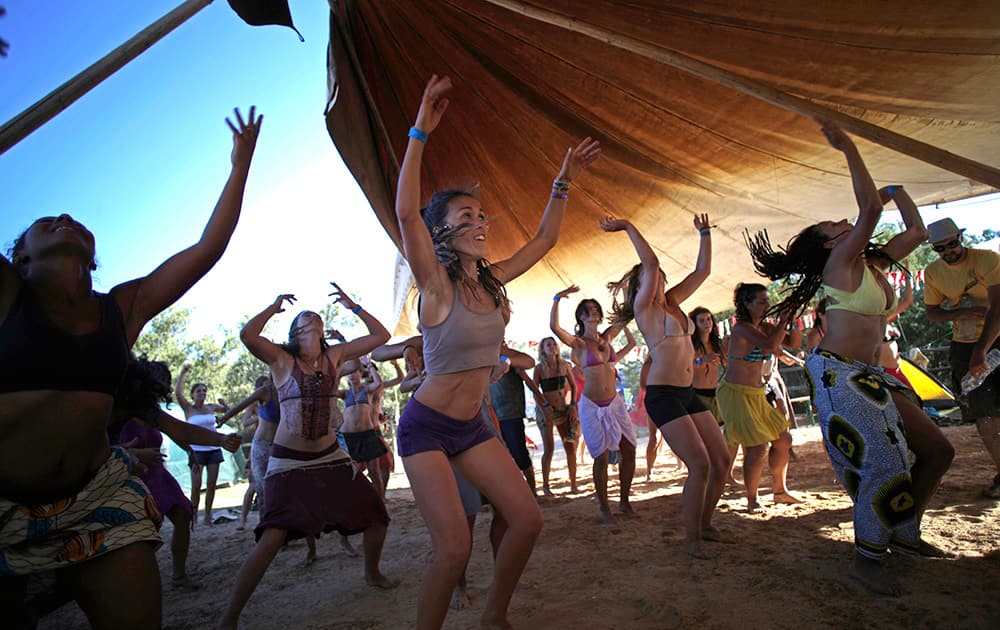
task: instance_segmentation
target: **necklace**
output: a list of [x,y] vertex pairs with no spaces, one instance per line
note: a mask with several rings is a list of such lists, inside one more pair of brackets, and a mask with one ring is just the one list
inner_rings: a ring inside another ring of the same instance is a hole
[[312,365],[310,366],[301,355],[296,360],[301,364],[310,369],[306,370],[302,372],[312,371],[317,382],[322,383],[324,377],[324,373],[321,367],[324,354],[322,352],[312,361]]

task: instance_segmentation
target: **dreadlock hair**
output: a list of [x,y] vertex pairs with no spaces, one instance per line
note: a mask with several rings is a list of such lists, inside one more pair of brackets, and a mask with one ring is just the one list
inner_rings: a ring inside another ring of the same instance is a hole
[[586,314],[588,305],[594,305],[597,309],[603,321],[604,315],[603,310],[600,304],[597,300],[590,298],[585,298],[579,302],[574,313],[576,323],[574,331],[577,336],[583,336],[585,329],[583,319]]
[[[288,336],[288,342],[280,344],[282,348],[294,357],[298,358],[301,350],[298,335],[300,328],[295,325],[300,316],[311,311],[303,310],[294,317],[290,325]],[[325,337],[321,336],[320,341],[321,354],[324,354],[329,347],[326,341]]]
[[[767,314],[790,311],[793,317],[800,316],[822,284],[823,271],[831,250],[825,246],[829,239],[816,223],[801,231],[777,251],[773,250],[766,229],[751,235],[748,229],[743,233],[757,272],[773,281],[783,280],[794,283],[794,287],[789,291],[785,291],[786,297],[768,310]],[[889,266],[909,272],[884,251],[881,245],[869,241],[863,253],[867,258],[888,260]]]
[[620,280],[607,283],[607,287],[612,296],[612,307],[608,322],[612,326],[625,326],[634,319],[634,302],[638,291],[642,264],[638,263],[622,276]]
[[[716,319],[710,310],[704,307],[698,307],[689,313],[691,320],[696,323],[697,318],[703,314],[708,314],[711,318],[713,325],[709,335],[709,344],[711,347],[711,352],[721,354],[722,350],[721,339],[719,335]],[[708,354],[709,350],[704,347],[697,324],[695,326],[692,335],[692,342],[696,353]]]
[[170,370],[165,362],[149,360],[145,355],[138,357],[131,355],[122,381],[115,395],[114,406],[115,411],[132,416],[137,416],[157,426],[155,419],[159,412],[159,403],[171,403],[171,385],[172,379]]
[[752,302],[760,291],[766,291],[766,287],[758,283],[738,283],[734,291],[734,298],[735,314],[737,321],[746,322],[752,321],[752,317],[747,306],[748,303]]
[[505,318],[509,318],[511,311],[511,305],[504,284],[492,274],[489,261],[482,257],[476,261],[477,277],[473,279],[466,274],[457,254],[451,246],[452,239],[472,226],[468,222],[453,226],[446,223],[449,203],[459,197],[475,197],[474,191],[459,189],[445,189],[434,193],[427,207],[421,210],[421,215],[431,235],[436,257],[445,268],[450,279],[460,284],[475,295],[475,285],[479,284],[491,295],[496,306],[500,308]]
[[769,309],[768,314],[783,311],[790,311],[797,317],[822,285],[822,272],[831,252],[825,245],[829,239],[816,223],[806,228],[790,239],[786,246],[779,246],[779,252],[773,249],[766,230],[762,230],[751,236],[749,230],[744,230],[744,238],[749,249],[757,273],[774,281],[783,280],[795,283],[791,291],[787,291],[783,300]]

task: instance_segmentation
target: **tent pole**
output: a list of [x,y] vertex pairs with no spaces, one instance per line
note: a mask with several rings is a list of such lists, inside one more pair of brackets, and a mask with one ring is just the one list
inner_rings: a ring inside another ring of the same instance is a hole
[[349,37],[345,28],[341,23],[334,6],[334,0],[330,0],[331,14],[341,38],[345,45],[351,65],[354,71],[371,115],[379,132],[384,146],[397,176],[400,171],[400,165],[389,136],[388,132],[380,115],[367,81],[360,64],[353,42]]
[[100,83],[208,5],[214,0],[188,0],[123,44],[0,127],[0,156],[5,152],[65,109]]
[[485,0],[490,3],[527,17],[596,39],[604,43],[679,69],[728,87],[776,106],[810,118],[821,117],[831,120],[845,130],[870,141],[946,170],[996,188],[1000,188],[1000,170],[878,126],[800,97],[795,96],[732,72],[695,59],[639,40],[516,0]]

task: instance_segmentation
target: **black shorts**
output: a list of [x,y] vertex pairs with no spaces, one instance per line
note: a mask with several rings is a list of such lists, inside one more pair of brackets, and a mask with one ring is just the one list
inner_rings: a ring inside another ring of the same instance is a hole
[[[972,420],[985,417],[1000,417],[1000,369],[993,371],[984,383],[967,395],[967,407],[970,417],[966,420]],[[968,343],[952,341],[950,347],[949,357],[952,374],[952,388],[957,397],[961,391],[961,379],[969,370],[969,362],[975,343]],[[1000,347],[1000,338],[992,345],[992,349]]]
[[193,450],[194,457],[198,464],[202,466],[213,464],[221,464],[224,460],[222,450],[218,448],[206,451]]
[[709,411],[705,405],[697,396],[692,386],[684,387],[665,385],[648,385],[646,390],[645,407],[649,418],[653,420],[657,427],[661,427],[674,419],[684,416]]
[[504,419],[499,422],[503,439],[519,470],[525,470],[532,467],[532,461],[526,445],[524,419],[522,418]]

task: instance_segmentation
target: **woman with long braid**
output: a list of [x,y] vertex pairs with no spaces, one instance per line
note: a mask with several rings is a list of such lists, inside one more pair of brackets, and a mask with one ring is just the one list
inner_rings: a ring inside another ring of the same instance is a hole
[[686,552],[694,558],[711,557],[702,547],[702,540],[722,540],[724,536],[710,523],[723,489],[729,464],[729,455],[715,419],[696,395],[693,386],[694,349],[691,339],[695,326],[679,305],[695,292],[708,277],[711,270],[711,230],[708,215],[694,216],[694,227],[699,233],[699,253],[695,269],[670,290],[665,289],[666,279],[656,254],[642,235],[629,221],[607,217],[601,220],[600,227],[607,232],[626,231],[640,260],[622,279],[609,285],[615,300],[610,324],[624,326],[634,318],[647,343],[652,360],[647,378],[645,405],[648,413],[673,451],[689,469],[682,496],[682,520],[685,528]]
[[[878,351],[884,334],[886,316],[892,312],[898,299],[881,270],[871,265],[874,258],[900,261],[926,239],[926,231],[915,206],[899,185],[877,190],[855,145],[847,135],[829,121],[819,121],[829,143],[846,156],[860,213],[853,227],[848,221],[824,221],[802,230],[780,251],[773,251],[765,231],[747,239],[757,272],[773,280],[792,279],[796,282],[787,297],[773,309],[787,314],[800,312],[821,286],[827,295],[826,332],[815,352],[808,357],[806,363],[826,448],[841,483],[854,501],[855,556],[848,574],[876,593],[894,595],[900,592],[895,580],[884,573],[881,563],[890,546],[901,551],[921,552],[919,515],[940,477],[918,453],[918,464],[910,475],[905,420],[917,408],[897,391],[904,386],[878,366]],[[907,229],[880,247],[870,242],[885,202],[895,200]],[[916,420],[917,449],[922,451],[933,436]]]
[[416,628],[438,628],[443,624],[451,595],[470,554],[469,532],[450,464],[492,501],[509,525],[496,553],[495,572],[481,620],[483,627],[508,627],[507,608],[543,524],[537,504],[505,447],[494,437],[481,418],[482,400],[492,371],[499,363],[499,348],[511,308],[503,285],[528,271],[556,244],[572,180],[600,154],[599,144],[589,138],[567,152],[536,235],[506,260],[493,265],[485,260],[489,222],[481,203],[470,191],[448,190],[436,192],[421,213],[420,173],[425,145],[447,107],[451,79],[434,75],[427,84],[405,154],[398,183],[396,210],[405,255],[421,295],[419,314],[427,376],[410,399],[399,421],[398,448],[416,501],[431,533],[434,557],[422,583],[417,609]]

